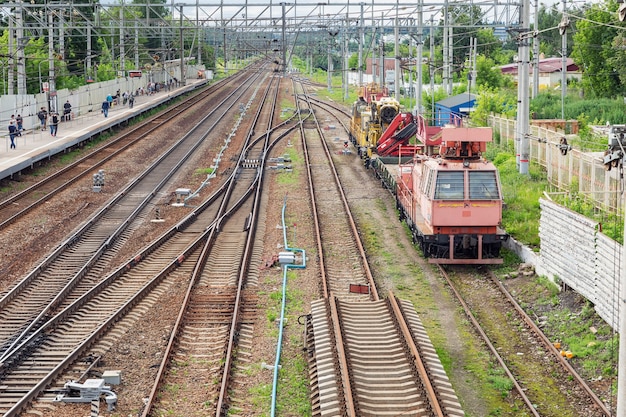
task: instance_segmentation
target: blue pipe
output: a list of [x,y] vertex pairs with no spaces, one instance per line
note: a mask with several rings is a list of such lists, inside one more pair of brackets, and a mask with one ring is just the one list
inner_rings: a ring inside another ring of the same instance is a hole
[[301,269],[306,267],[306,257],[304,249],[291,248],[288,246],[287,235],[287,228],[285,222],[285,213],[287,196],[285,196],[282,212],[282,222],[284,242],[284,246],[285,250],[292,251],[301,252],[303,261],[302,265],[292,264],[283,264],[283,271],[282,295],[281,306],[281,310],[279,326],[279,333],[277,345],[276,358],[273,370],[273,379],[271,405],[271,417],[275,417],[276,407],[276,398],[277,392],[278,374],[280,363],[280,358],[282,346],[283,332],[283,326],[285,313],[287,278],[287,272],[289,268]]

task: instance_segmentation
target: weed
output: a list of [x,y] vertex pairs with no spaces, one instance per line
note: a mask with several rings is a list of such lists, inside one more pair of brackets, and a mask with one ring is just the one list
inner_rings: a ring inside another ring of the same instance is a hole
[[213,173],[215,170],[215,168],[213,167],[210,167],[206,168],[199,168],[195,170],[194,175],[203,176],[209,175]]

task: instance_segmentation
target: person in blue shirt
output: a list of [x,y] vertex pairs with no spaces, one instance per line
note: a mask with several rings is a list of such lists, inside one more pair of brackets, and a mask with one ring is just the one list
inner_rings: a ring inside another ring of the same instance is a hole
[[10,148],[12,149],[16,149],[15,138],[17,134],[17,127],[14,120],[12,118],[9,123],[8,129],[11,143]]
[[110,105],[108,101],[106,99],[102,104],[102,112],[104,115],[104,117],[108,117],[108,113]]

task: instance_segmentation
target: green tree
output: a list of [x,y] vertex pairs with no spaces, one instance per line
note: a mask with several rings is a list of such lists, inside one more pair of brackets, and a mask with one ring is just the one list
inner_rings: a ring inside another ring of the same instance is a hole
[[617,7],[616,3],[611,2],[604,4],[594,4],[585,11],[584,15],[585,19],[581,20],[577,23],[577,29],[573,36],[574,44],[571,56],[583,71],[582,84],[585,94],[594,97],[613,97],[619,95],[624,95],[625,91],[618,72],[613,66],[620,61],[617,57],[617,51],[614,46],[614,41],[618,33],[618,29],[615,24]]
[[[454,24],[453,35],[453,46],[454,50],[453,61],[453,68],[457,69],[459,72],[463,69],[470,52],[470,40],[478,36],[483,24],[482,19],[483,13],[479,6],[463,5],[450,7],[451,22]],[[488,47],[486,42],[482,47]],[[486,36],[486,32],[481,35]]]
[[614,38],[612,44],[615,54],[611,57],[607,59],[607,63],[609,67],[614,68],[616,72],[620,82],[622,86],[626,85],[626,37],[621,33]]
[[540,52],[544,54],[547,57],[557,56],[561,51],[561,40],[562,38],[557,28],[562,19],[562,13],[558,11],[557,6],[555,5],[549,7],[544,4],[542,4],[538,11],[538,25],[540,45]]
[[477,55],[477,76],[476,85],[481,88],[493,89],[508,86],[510,86],[510,80],[504,76],[493,60],[483,55]]
[[502,90],[495,88],[481,88],[477,95],[475,111],[471,113],[471,119],[479,125],[486,126],[489,115],[493,113],[503,114],[510,117],[515,117],[517,110],[517,98],[515,92],[508,90]]

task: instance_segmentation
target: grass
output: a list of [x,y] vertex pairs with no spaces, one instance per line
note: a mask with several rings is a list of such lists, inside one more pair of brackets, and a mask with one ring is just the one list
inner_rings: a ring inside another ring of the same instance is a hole
[[[341,85],[342,81],[340,77],[332,77],[331,84],[331,90],[325,89],[320,89],[316,92],[321,99],[328,99],[341,104],[351,106],[358,98],[358,92],[356,88],[349,88],[347,98],[344,97],[344,91]],[[318,83],[323,84],[328,84],[325,72],[323,78],[318,75],[314,74],[313,80]]]
[[515,290],[518,301],[531,317],[543,317],[546,324],[542,329],[549,339],[555,342],[561,342],[561,349],[571,351],[574,355],[573,362],[579,365],[582,376],[587,379],[612,378],[617,375],[618,335],[614,333],[610,326],[599,318],[595,312],[593,304],[574,292],[561,292],[558,287],[545,277],[535,277],[531,283]]
[[515,155],[493,145],[489,147],[486,158],[493,161],[499,171],[505,205],[502,217],[502,224],[505,230],[517,240],[530,247],[538,250],[540,246],[539,233],[540,208],[539,199],[548,187],[547,178],[541,167],[531,163],[529,170],[529,175],[520,175],[516,163]]
[[487,379],[492,385],[495,390],[499,392],[502,398],[506,398],[514,387],[513,381],[505,374],[504,370],[500,367],[491,367],[488,372]]
[[291,160],[291,162],[287,162],[284,164],[291,164],[292,169],[289,171],[282,170],[278,171],[279,175],[276,176],[276,180],[278,184],[283,185],[295,185],[299,184],[303,163],[303,156],[298,153],[294,147],[288,147],[286,150],[284,155],[288,156]]
[[[311,412],[306,357],[302,355],[302,343],[300,329],[297,325],[299,316],[303,314],[308,307],[303,304],[304,294],[298,285],[301,276],[296,270],[287,270],[286,304],[284,328],[285,330],[281,356],[276,405],[277,415],[286,416],[310,416]],[[280,285],[277,289],[268,293],[265,308],[269,323],[270,337],[278,340],[278,322],[282,300],[282,289]],[[262,416],[267,416],[271,407],[271,384],[259,384],[250,389],[252,403]],[[298,334],[291,334],[290,329],[297,329]]]
[[308,369],[306,361],[304,357],[300,356],[287,362],[284,362],[279,373],[279,386],[277,402],[277,415],[286,416],[311,416],[311,407],[308,389]]
[[215,168],[213,167],[209,167],[205,168],[199,168],[195,170],[194,175],[202,176],[206,176],[212,174],[215,170]]
[[250,399],[251,403],[254,405],[255,409],[260,411],[265,409],[265,411],[259,413],[258,416],[266,416],[270,415],[269,411],[271,407],[271,398],[272,386],[269,384],[261,384],[253,386],[249,389]]

